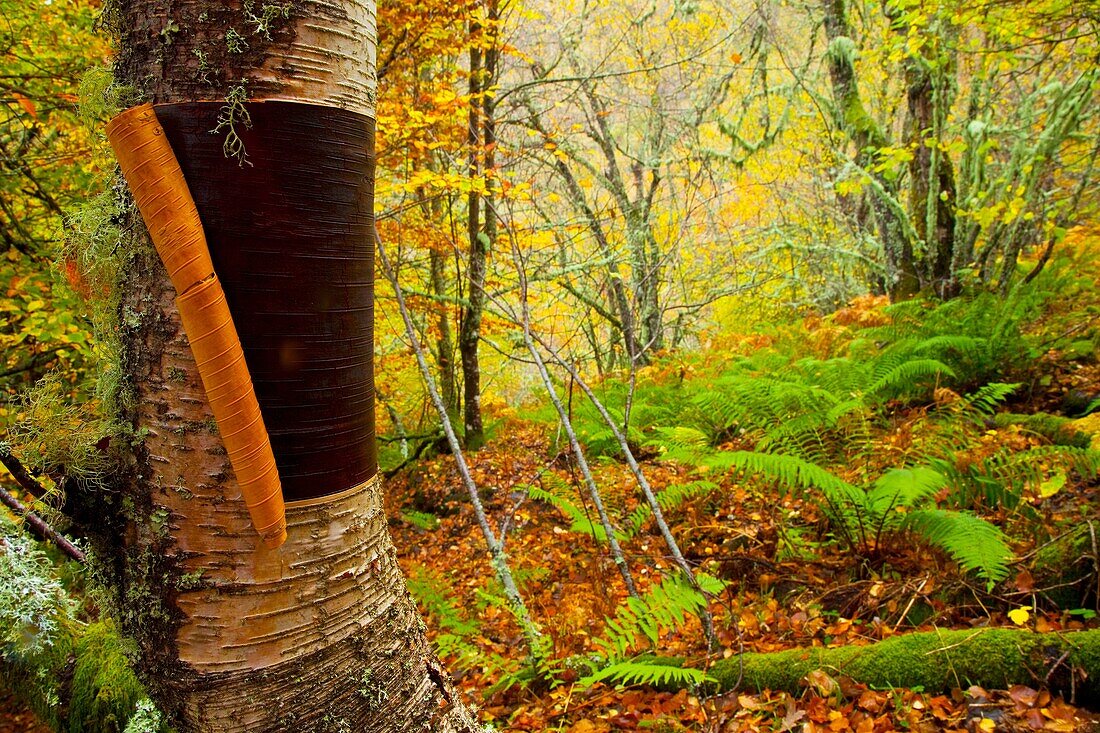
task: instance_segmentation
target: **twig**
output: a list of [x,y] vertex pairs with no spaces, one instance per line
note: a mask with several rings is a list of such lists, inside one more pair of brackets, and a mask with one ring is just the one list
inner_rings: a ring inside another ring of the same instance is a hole
[[1054,672],[1067,660],[1071,653],[1071,650],[1066,650],[1054,663],[1050,668],[1044,678],[1044,683],[1048,684]]
[[85,553],[25,506],[14,496],[0,486],[0,502],[7,506],[22,519],[33,534],[41,539],[51,541],[69,557],[83,564],[86,560]]
[[[989,629],[979,629],[972,634],[961,641],[950,645],[925,652],[925,656],[948,651],[963,645],[986,632]],[[938,628],[936,630],[938,634],[941,629]]]
[[917,598],[921,593],[928,582],[928,578],[925,578],[917,588],[906,607],[898,619],[894,626],[893,632],[896,633],[899,625],[904,621]]
[[427,448],[435,444],[443,435],[441,431],[433,434],[429,434],[429,439],[422,441],[400,464],[382,472],[385,479],[391,479],[409,465],[417,461],[423,455]]
[[47,491],[26,469],[18,459],[11,452],[10,446],[5,442],[0,442],[0,461],[11,474],[18,484],[26,491],[38,499],[46,495]]

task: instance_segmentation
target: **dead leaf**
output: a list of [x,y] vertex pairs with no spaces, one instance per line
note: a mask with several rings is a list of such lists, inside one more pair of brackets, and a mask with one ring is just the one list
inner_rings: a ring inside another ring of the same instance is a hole
[[809,687],[822,697],[832,697],[838,694],[840,690],[840,686],[838,682],[822,670],[818,669],[810,672],[803,678],[802,683]]
[[13,91],[12,96],[27,114],[37,121],[38,117],[37,111],[33,101],[24,95]]

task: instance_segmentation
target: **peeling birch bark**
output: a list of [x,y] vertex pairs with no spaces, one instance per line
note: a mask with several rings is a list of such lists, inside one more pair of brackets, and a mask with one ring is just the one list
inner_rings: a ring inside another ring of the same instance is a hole
[[[175,308],[173,288],[134,214],[135,242],[120,314],[124,332],[123,368],[134,391],[130,418],[142,437],[134,447],[129,481],[104,504],[102,530],[95,538],[98,559],[114,592],[122,627],[140,646],[138,672],[178,731],[440,731],[471,732],[479,729],[435,659],[414,603],[408,594],[387,529],[377,475],[326,491],[327,497],[287,504],[287,541],[280,549],[265,549],[256,540]],[[119,81],[135,85],[157,105],[221,99],[243,80],[250,101],[289,101],[374,118],[374,2],[305,0],[270,6],[288,9],[265,29],[255,26],[261,6],[184,0],[120,0],[114,24],[120,33]],[[176,150],[184,170],[188,151]],[[236,33],[236,52],[228,48]],[[220,160],[234,169],[238,161]]]
[[121,11],[119,68],[154,104],[224,99],[226,90],[243,81],[251,100],[284,100],[335,107],[374,117],[376,102],[376,13],[374,0],[299,0],[295,2],[253,3],[253,18],[266,6],[291,8],[287,18],[277,14],[267,25],[265,36],[239,0],[213,3],[208,0],[152,0],[140,3],[140,13],[129,12],[138,3],[130,0]]

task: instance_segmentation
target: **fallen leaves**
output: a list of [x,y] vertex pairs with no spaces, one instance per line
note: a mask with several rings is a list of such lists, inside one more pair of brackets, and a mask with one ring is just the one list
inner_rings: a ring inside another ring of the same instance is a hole
[[[877,573],[853,581],[850,564],[835,545],[807,543],[799,555],[783,547],[792,521],[811,527],[819,520],[815,507],[792,496],[777,502],[753,488],[733,483],[707,500],[678,506],[669,516],[691,562],[731,583],[734,590],[712,606],[723,658],[732,658],[741,650],[767,652],[798,646],[836,646],[880,640],[932,618],[937,625],[1012,623],[1004,610],[973,617],[946,602],[957,586],[938,558],[915,548],[894,548],[895,564],[908,572]],[[855,684],[838,670],[820,669],[805,677],[803,694],[733,692],[709,698],[645,688],[577,687],[575,681],[585,674],[564,668],[557,687],[484,692],[500,679],[500,667],[486,663],[466,672],[458,681],[472,700],[483,699],[481,716],[500,730],[599,733],[613,731],[794,732],[888,733],[892,731],[968,733],[1054,730],[1089,730],[1088,714],[1043,692],[1020,686],[1004,692],[978,690],[942,695],[907,689],[875,690]],[[604,621],[625,597],[616,569],[599,543],[568,529],[568,518],[544,503],[524,500],[517,488],[550,469],[567,481],[569,475],[539,427],[520,423],[469,459],[491,515],[511,517],[507,548],[528,599],[554,644],[556,659],[593,654]],[[403,510],[431,511],[439,517],[438,526],[425,534],[402,520],[390,524],[404,559],[454,580],[455,604],[477,614],[480,630],[473,640],[483,657],[518,660],[518,632],[508,611],[481,599],[489,586],[481,541],[448,457],[421,463],[389,484],[390,516],[400,517]],[[643,590],[661,578],[668,561],[658,551],[659,540],[647,531],[623,543]],[[1081,627],[1081,620],[1030,608],[1029,595],[1038,583],[1022,566],[1007,590],[1019,594],[1016,609],[1028,612],[1021,623],[1048,630]],[[626,467],[609,461],[597,467],[597,480],[608,502],[631,509],[639,500]],[[697,625],[661,637],[661,653],[693,658],[702,667],[706,656]],[[645,467],[656,487],[692,480],[691,473],[673,464],[653,463]],[[1018,435],[1006,431],[994,440],[1020,440]]]

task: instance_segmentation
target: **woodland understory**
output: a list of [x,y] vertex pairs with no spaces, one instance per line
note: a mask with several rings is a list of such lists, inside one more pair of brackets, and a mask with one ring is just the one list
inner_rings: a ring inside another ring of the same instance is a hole
[[[1100,16],[1091,2],[919,0],[624,0],[617,2],[387,0],[377,5],[377,53],[348,61],[359,82],[366,170],[354,184],[376,180],[372,300],[375,426],[381,488],[346,495],[345,525],[314,504],[303,537],[347,540],[349,557],[313,557],[321,587],[346,628],[388,623],[387,667],[363,665],[371,646],[349,631],[341,676],[329,676],[320,645],[300,676],[279,658],[277,689],[308,678],[382,731],[381,710],[401,709],[388,683],[415,685],[438,710],[472,728],[447,676],[486,731],[923,732],[1100,731],[1100,95]],[[252,115],[271,88],[228,77],[294,35],[305,1],[224,3],[213,16],[196,0],[179,3],[194,24],[150,12],[117,69],[118,3],[95,0],[0,0],[0,635],[0,733],[166,733],[187,706],[164,691],[218,682],[220,621],[235,622],[236,570],[252,561],[248,542],[212,579],[174,532],[196,503],[229,523],[210,534],[230,547],[248,521],[223,496],[234,485],[183,334],[169,316],[174,302],[102,130],[106,122],[151,93],[121,80],[128,66],[187,71],[141,82],[181,86],[210,106],[215,164],[246,172],[259,161]],[[200,597],[226,612],[189,639],[207,677],[174,680],[184,605]],[[175,484],[141,475],[176,438],[206,447]],[[355,726],[336,708],[280,716],[278,729],[349,733]],[[373,43],[373,3],[359,0],[359,34],[331,36]],[[318,596],[308,588],[286,593],[287,618]],[[384,587],[387,607],[360,592],[369,577]],[[153,385],[154,400],[136,400],[135,371]],[[423,653],[401,654],[406,637]]]
[[[672,565],[638,495],[637,486],[592,409],[572,395],[573,419],[594,462],[594,475],[623,532],[621,542],[653,619],[630,606],[580,485],[567,444],[547,407],[494,412],[489,442],[468,459],[488,514],[500,524],[513,570],[549,644],[539,669],[531,669],[522,634],[498,586],[487,574],[484,545],[450,455],[431,457],[432,445],[387,480],[387,513],[399,557],[443,659],[484,720],[502,730],[745,730],[966,731],[1095,730],[1095,699],[1076,701],[1074,688],[1087,689],[1081,672],[1052,658],[1003,689],[983,689],[958,676],[943,689],[862,684],[828,665],[800,678],[794,689],[768,690],[748,685],[720,693],[707,686],[712,666],[750,654],[802,648],[849,648],[920,632],[966,631],[967,640],[999,627],[1050,634],[1098,628],[1096,532],[1100,519],[1096,416],[1066,417],[1089,409],[1078,401],[1100,381],[1100,365],[1082,350],[1080,313],[1100,308],[1093,234],[1079,230],[1071,241],[1075,252],[1006,306],[977,297],[940,306],[920,302],[891,307],[884,298],[865,297],[825,318],[813,316],[749,333],[724,333],[696,354],[664,357],[638,373],[630,437],[686,556],[696,569],[721,583],[709,600],[719,647],[709,652],[694,611],[699,599],[671,575]],[[899,466],[932,465],[940,477],[931,492],[894,498],[887,513],[865,513],[866,535],[829,502],[829,481],[818,475],[802,486],[777,467],[770,478],[719,459],[765,449],[790,456],[858,486]],[[894,520],[928,505],[965,509],[993,525],[1011,552],[1003,558],[966,556],[966,547],[936,542],[929,531]],[[6,730],[36,730],[17,706],[11,699]],[[604,681],[591,679],[611,661],[632,662]],[[669,666],[696,668],[708,678],[680,678]],[[598,390],[609,400],[622,385],[611,379]],[[975,335],[992,327],[1002,336],[997,342]],[[833,411],[845,395],[859,403]]]

